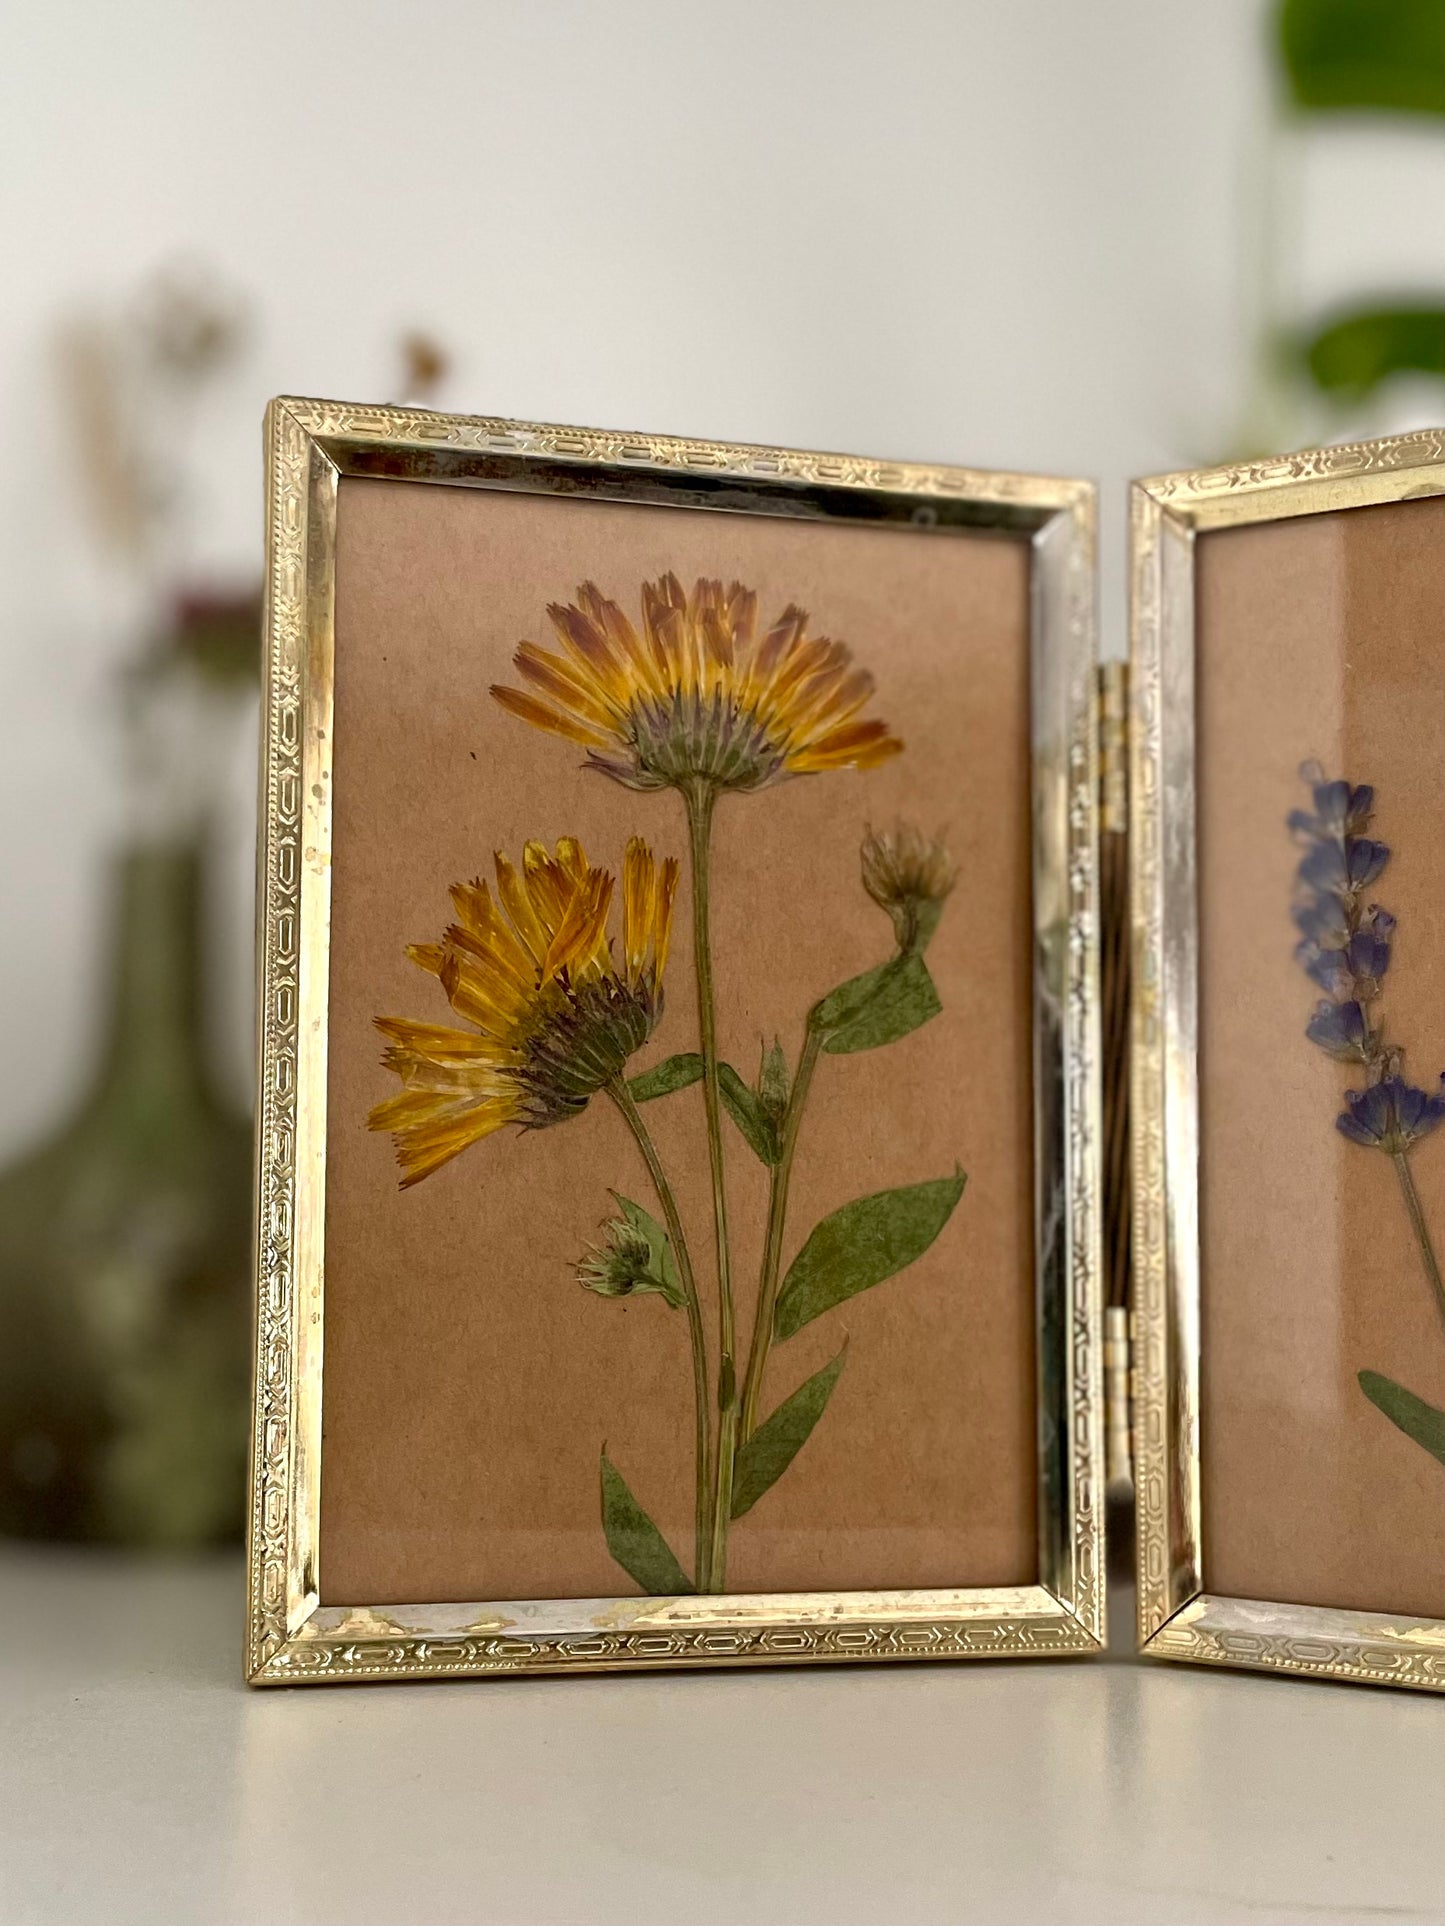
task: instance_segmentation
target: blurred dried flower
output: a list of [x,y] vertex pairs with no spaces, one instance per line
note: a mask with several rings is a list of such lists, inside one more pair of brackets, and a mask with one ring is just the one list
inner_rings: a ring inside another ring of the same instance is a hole
[[173,601],[171,633],[161,641],[167,655],[191,662],[211,681],[233,683],[255,680],[259,671],[262,627],[262,596],[259,589],[242,592],[200,589],[180,592]]
[[424,401],[430,399],[448,373],[450,365],[447,355],[434,338],[420,331],[411,331],[402,338],[401,347],[403,370],[400,399],[406,401]]
[[136,307],[140,339],[152,364],[166,376],[192,383],[205,379],[233,358],[245,335],[245,306],[238,294],[219,279],[202,263],[181,259],[162,268],[142,290]]
[[245,309],[240,297],[197,262],[179,262],[160,270],[118,311],[85,313],[68,319],[58,332],[60,373],[79,454],[81,478],[96,532],[109,548],[131,566],[144,570],[155,563],[163,539],[192,490],[195,477],[187,472],[178,414],[193,406],[200,386],[233,360],[244,333]]

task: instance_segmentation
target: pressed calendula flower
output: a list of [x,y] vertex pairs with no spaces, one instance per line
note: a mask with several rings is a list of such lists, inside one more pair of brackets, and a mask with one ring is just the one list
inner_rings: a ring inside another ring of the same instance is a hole
[[492,694],[512,714],[585,747],[589,764],[634,790],[704,785],[713,790],[754,791],[790,776],[846,767],[869,768],[901,750],[901,743],[881,720],[862,718],[874,684],[842,642],[808,634],[807,612],[790,604],[765,632],[757,628],[757,594],[740,584],[700,579],[688,595],[672,573],[641,587],[641,629],[591,582],[579,587],[576,603],[547,609],[561,648],[552,651],[523,641],[513,660],[526,688],[493,685]]
[[866,830],[860,852],[862,880],[867,894],[891,917],[900,951],[907,953],[923,950],[935,931],[944,902],[954,886],[957,872],[943,839],[928,837],[913,824],[900,821],[889,831]]
[[635,838],[627,845],[622,878],[621,954],[609,944],[608,924],[615,883],[611,872],[590,866],[577,840],[564,837],[551,853],[542,842],[527,842],[520,870],[499,852],[495,859],[495,888],[480,879],[452,887],[455,920],[438,943],[410,946],[410,958],[439,981],[463,1029],[392,1016],[375,1019],[389,1043],[382,1061],[400,1077],[403,1089],[371,1111],[369,1127],[394,1133],[405,1187],[416,1183],[471,1144],[508,1124],[540,1129],[578,1114],[597,1091],[616,1081],[630,1056],[648,1040],[662,1013],[662,985],[679,867],[672,858],[657,864],[645,843]]

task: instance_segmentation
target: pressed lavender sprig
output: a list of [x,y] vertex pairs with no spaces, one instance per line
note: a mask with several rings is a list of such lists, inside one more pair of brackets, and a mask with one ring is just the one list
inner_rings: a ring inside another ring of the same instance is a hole
[[1373,787],[1326,779],[1318,764],[1308,762],[1300,771],[1312,788],[1313,811],[1293,810],[1288,824],[1302,846],[1293,916],[1300,933],[1295,956],[1316,986],[1325,992],[1305,1028],[1308,1039],[1337,1059],[1365,1066],[1367,1089],[1345,1092],[1346,1110],[1336,1118],[1337,1128],[1354,1141],[1402,1157],[1413,1143],[1445,1121],[1445,1094],[1432,1095],[1405,1082],[1401,1074],[1403,1050],[1388,1045],[1376,1008],[1390,961],[1397,920],[1377,903],[1363,903],[1363,894],[1383,873],[1391,854],[1388,846],[1366,834],[1375,804]]
[[[1445,1286],[1408,1159],[1413,1146],[1445,1121],[1445,1075],[1437,1095],[1408,1083],[1402,1074],[1403,1050],[1387,1042],[1377,1008],[1390,961],[1397,920],[1385,909],[1363,897],[1389,864],[1390,848],[1367,834],[1374,811],[1374,788],[1325,777],[1318,763],[1305,763],[1300,774],[1311,787],[1313,809],[1291,811],[1289,826],[1301,846],[1293,913],[1300,936],[1294,955],[1314,984],[1324,993],[1306,1027],[1307,1038],[1337,1060],[1364,1066],[1366,1088],[1344,1092],[1345,1109],[1336,1117],[1336,1128],[1354,1143],[1382,1151],[1392,1159],[1438,1314],[1445,1327]],[[1429,1412],[1414,1396],[1375,1373],[1362,1373],[1362,1386],[1388,1417],[1420,1442],[1427,1442],[1401,1397]]]

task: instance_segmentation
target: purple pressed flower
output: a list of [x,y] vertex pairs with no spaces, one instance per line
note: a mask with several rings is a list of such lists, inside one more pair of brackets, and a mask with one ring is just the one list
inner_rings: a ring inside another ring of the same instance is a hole
[[1293,915],[1303,939],[1297,951],[1301,963],[1308,969],[1310,958],[1317,952],[1345,949],[1353,932],[1340,899],[1333,895],[1303,897],[1295,906]]
[[1348,837],[1342,841],[1318,841],[1311,846],[1300,863],[1298,873],[1302,882],[1315,889],[1340,895],[1352,894],[1367,886],[1380,875],[1389,857],[1388,847],[1372,839]]
[[1340,1003],[1320,1001],[1306,1029],[1306,1037],[1338,1060],[1366,1062],[1370,1059],[1369,1034],[1361,1005],[1353,999]]
[[1341,912],[1317,918],[1312,914],[1321,906],[1311,903],[1309,920],[1327,925],[1326,933],[1337,940],[1325,945],[1308,936],[1296,946],[1296,960],[1315,983],[1335,1001],[1371,999],[1379,993],[1379,980],[1387,972],[1390,958],[1390,940],[1396,921],[1389,913],[1372,906],[1367,917],[1352,934]]
[[1355,990],[1355,977],[1348,948],[1322,948],[1316,943],[1304,940],[1296,948],[1296,958],[1309,976],[1328,996],[1337,1001],[1350,997]]
[[1289,825],[1292,830],[1315,837],[1341,838],[1366,827],[1373,809],[1373,788],[1369,785],[1353,786],[1342,780],[1323,780],[1317,765],[1309,764],[1300,772],[1311,782],[1315,814],[1298,809],[1290,813]]
[[1357,891],[1366,887],[1377,878],[1384,868],[1390,856],[1389,847],[1374,839],[1350,837],[1346,840],[1345,848],[1350,890]]
[[1445,1076],[1441,1080],[1441,1094],[1432,1096],[1393,1074],[1362,1091],[1345,1091],[1346,1110],[1336,1120],[1337,1128],[1354,1142],[1370,1147],[1378,1147],[1391,1156],[1403,1155],[1415,1141],[1433,1131],[1445,1118]]
[[1395,918],[1387,912],[1372,906],[1367,918],[1351,938],[1345,953],[1349,973],[1358,982],[1376,983],[1387,971],[1390,959],[1390,941],[1395,925]]

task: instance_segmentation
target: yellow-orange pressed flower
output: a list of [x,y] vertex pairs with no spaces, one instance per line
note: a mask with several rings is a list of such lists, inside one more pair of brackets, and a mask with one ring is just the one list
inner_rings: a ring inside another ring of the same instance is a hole
[[635,837],[627,845],[622,874],[621,955],[609,944],[608,925],[615,880],[611,872],[590,866],[578,841],[564,837],[552,853],[541,842],[527,842],[520,871],[500,852],[495,856],[495,889],[480,879],[450,890],[457,920],[438,943],[410,946],[407,954],[438,980],[463,1028],[390,1017],[375,1019],[389,1043],[382,1061],[401,1078],[403,1089],[370,1112],[369,1127],[394,1133],[404,1188],[416,1183],[471,1144],[508,1124],[539,1129],[577,1115],[595,1093],[620,1076],[629,1057],[645,1043],[662,1015],[662,987],[678,873],[674,858],[657,863],[647,845]]
[[807,612],[790,604],[767,631],[758,634],[756,593],[739,584],[699,579],[689,596],[672,573],[641,586],[642,631],[591,582],[580,585],[575,603],[548,607],[560,651],[522,642],[513,659],[526,688],[493,685],[492,694],[511,714],[584,746],[589,764],[634,790],[701,785],[720,790],[754,791],[790,776],[846,767],[869,768],[902,749],[883,721],[862,718],[874,684],[842,642],[808,634]]

